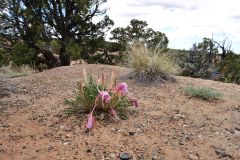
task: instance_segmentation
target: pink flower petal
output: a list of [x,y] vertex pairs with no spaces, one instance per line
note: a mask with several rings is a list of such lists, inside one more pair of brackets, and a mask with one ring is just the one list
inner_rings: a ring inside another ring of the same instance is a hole
[[134,107],[139,107],[140,105],[139,101],[136,99],[132,101]]
[[140,105],[139,101],[135,98],[133,98],[129,96],[128,97],[129,99],[132,103],[134,107],[139,107]]
[[110,112],[113,117],[117,117],[117,112],[113,109],[111,109]]
[[113,109],[111,107],[110,113],[114,119],[115,120],[117,121],[121,119],[119,118],[117,112]]
[[90,113],[87,117],[87,123],[86,128],[90,130],[93,126],[94,120],[92,113]]
[[128,86],[125,82],[123,83],[118,84],[116,88],[116,92],[124,95],[125,94],[128,92]]
[[99,94],[101,98],[104,103],[108,103],[111,99],[111,98],[108,92],[106,91],[100,91]]

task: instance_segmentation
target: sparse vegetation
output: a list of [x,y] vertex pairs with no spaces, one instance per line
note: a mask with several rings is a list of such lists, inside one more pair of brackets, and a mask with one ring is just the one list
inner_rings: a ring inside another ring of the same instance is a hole
[[[196,160],[210,159],[215,160],[223,159],[240,160],[240,85],[240,45],[235,47],[240,41],[239,37],[240,11],[236,1],[191,1],[183,3],[179,1],[141,0],[137,1],[85,0],[0,0],[0,154],[1,160],[16,159],[104,159],[109,160],[144,159],[155,160],[159,159]],[[225,37],[221,40],[220,34],[226,33],[231,39]],[[134,19],[140,17],[144,19]],[[126,20],[131,20],[126,24]]]
[[136,43],[129,47],[128,51],[130,64],[134,71],[135,72],[137,81],[144,82],[150,82],[158,80],[166,80],[168,79],[170,75],[174,75],[179,73],[180,69],[178,65],[174,63],[174,59],[162,49],[158,47],[154,48],[154,49],[146,47],[143,43]]
[[201,87],[186,86],[188,87],[184,88],[184,92],[187,96],[199,98],[205,100],[209,100],[220,99],[223,95],[219,92],[218,91],[211,88]]
[[14,66],[10,64],[11,65],[5,66],[0,67],[0,76],[10,78],[17,77],[26,76],[31,74],[36,73],[36,72],[37,71],[32,68],[26,65],[18,66],[20,67]]

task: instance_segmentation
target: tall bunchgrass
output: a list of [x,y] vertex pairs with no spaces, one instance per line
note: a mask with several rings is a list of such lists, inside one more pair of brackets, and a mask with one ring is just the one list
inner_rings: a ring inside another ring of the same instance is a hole
[[162,49],[157,46],[154,48],[149,48],[145,45],[142,43],[136,43],[128,47],[127,51],[129,55],[129,62],[135,73],[136,80],[142,82],[150,82],[158,80],[167,80],[169,76],[178,74],[180,72],[180,68],[175,62],[174,58],[170,56],[170,54],[165,51],[167,49]]
[[192,97],[199,98],[205,100],[212,100],[221,99],[223,95],[223,94],[218,91],[211,88],[202,87],[198,87],[188,86],[183,90],[185,94],[186,95],[190,97]]

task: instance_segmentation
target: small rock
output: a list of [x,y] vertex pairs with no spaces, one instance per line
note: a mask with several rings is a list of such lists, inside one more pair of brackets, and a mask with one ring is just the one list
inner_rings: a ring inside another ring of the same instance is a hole
[[198,160],[199,159],[197,155],[191,154],[187,157],[191,160]]
[[5,152],[5,150],[0,148],[0,153],[1,153]]
[[138,134],[142,134],[144,131],[139,128],[136,130],[137,135]]
[[181,138],[179,141],[180,146],[181,145],[185,145],[186,143],[186,139],[185,138]]
[[53,146],[49,145],[48,148],[48,150],[52,150],[53,148]]
[[158,160],[158,156],[156,155],[155,154],[152,158],[152,160]]
[[195,125],[197,126],[194,126],[198,129],[203,128],[207,125],[206,124],[205,122],[201,122]]
[[235,134],[236,136],[240,136],[240,131],[237,131],[236,129]]
[[132,131],[130,131],[129,134],[131,136],[135,135],[136,132]]
[[179,141],[180,146],[181,145],[184,145],[186,143],[183,141]]
[[183,119],[187,118],[183,115],[179,113],[177,115],[176,113],[173,117],[174,120],[177,120]]
[[129,154],[130,153],[121,152],[119,155],[120,159],[123,160],[129,160],[133,158],[134,157]]
[[219,157],[219,158],[226,157],[229,155],[226,153],[226,149],[225,148],[221,149],[223,148],[214,147],[214,149],[216,153]]
[[62,145],[68,145],[70,143],[67,141],[62,143],[64,144]]
[[[0,128],[8,128],[11,127],[7,124],[0,124]],[[0,109],[1,109],[1,108],[0,107]]]
[[109,155],[109,159],[110,158],[114,160],[118,157],[117,156],[115,153],[110,153]]
[[91,149],[88,149],[86,150],[88,154],[89,153],[91,152]]
[[159,153],[157,149],[154,149],[152,153],[152,160],[158,160],[159,159],[158,155]]
[[240,126],[236,126],[235,129],[238,131],[240,131]]

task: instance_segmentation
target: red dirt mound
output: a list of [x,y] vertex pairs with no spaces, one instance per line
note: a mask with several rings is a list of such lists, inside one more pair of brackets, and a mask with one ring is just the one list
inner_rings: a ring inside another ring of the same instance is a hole
[[[144,85],[136,83],[127,77],[131,70],[127,68],[103,65],[77,65],[73,66],[57,68],[39,73],[30,76],[8,79],[7,80],[8,85],[13,85],[20,91],[12,92],[0,99],[0,160],[53,159],[80,159],[84,160],[119,159],[119,154],[122,152],[128,153],[133,159],[151,159],[172,160],[176,159],[181,160],[189,159],[194,160],[201,159],[205,160],[224,159],[240,159],[240,86],[233,84],[183,77],[175,77],[176,82],[157,83],[150,85]],[[113,122],[98,121],[93,131],[86,133],[81,119],[74,117],[67,117],[62,111],[69,106],[64,105],[64,99],[69,98],[73,95],[73,90],[77,81],[82,80],[82,68],[86,68],[87,72],[94,75],[109,74],[114,70],[118,74],[120,81],[127,81],[131,94],[140,99],[141,104],[141,108],[130,108],[128,113],[129,115],[129,120],[123,120],[117,123]],[[182,93],[182,89],[188,85],[211,87],[223,93],[224,95],[223,99],[209,102],[192,98],[190,99]]]

